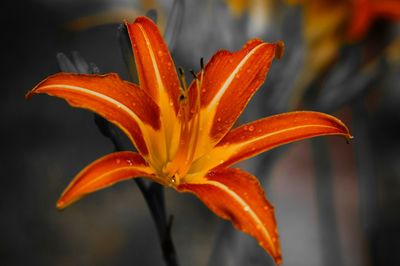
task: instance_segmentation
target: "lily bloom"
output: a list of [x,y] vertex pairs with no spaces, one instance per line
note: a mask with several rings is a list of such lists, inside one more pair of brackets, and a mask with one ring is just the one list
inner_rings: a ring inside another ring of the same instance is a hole
[[257,39],[251,40],[239,51],[233,53],[223,50],[217,52],[195,77],[189,87],[182,76],[181,86],[173,61],[157,27],[152,21],[144,17],[138,17],[133,24],[126,23],[134,54],[139,78],[139,86],[120,79],[117,74],[91,75],[61,73],[48,77],[27,94],[28,98],[35,94],[43,93],[65,99],[71,106],[92,110],[116,125],[125,133],[137,148],[137,152],[127,151],[111,153],[95,161],[80,172],[65,190],[57,203],[57,208],[62,209],[86,195],[121,181],[143,176],[178,191],[193,193],[221,218],[231,220],[235,227],[253,236],[274,259],[277,264],[281,263],[281,252],[273,206],[268,202],[258,180],[250,174],[238,168],[230,168],[233,164],[280,145],[302,139],[324,135],[340,135],[351,139],[347,126],[334,117],[318,112],[290,112],[261,119],[232,129],[235,122],[252,96],[263,83],[273,59],[282,54],[282,45],[266,43]]

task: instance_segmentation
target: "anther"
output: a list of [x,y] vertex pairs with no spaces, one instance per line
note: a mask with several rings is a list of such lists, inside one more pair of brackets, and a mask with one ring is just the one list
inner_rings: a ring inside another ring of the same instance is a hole
[[204,61],[203,57],[201,57],[200,62],[201,70],[204,70]]
[[181,83],[182,83],[183,91],[184,92],[186,91],[187,93],[187,87],[188,89],[187,84],[185,78],[185,73],[182,67],[178,67],[178,71],[180,75]]
[[196,73],[192,70],[192,69],[188,71],[192,74],[193,78],[197,80],[198,78]]
[[185,72],[184,74],[184,71],[182,67],[178,67],[178,70],[179,74],[181,77],[184,76]]

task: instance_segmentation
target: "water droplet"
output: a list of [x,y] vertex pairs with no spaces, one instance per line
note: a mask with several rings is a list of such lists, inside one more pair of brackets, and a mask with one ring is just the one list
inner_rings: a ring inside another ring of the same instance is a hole
[[116,159],[116,163],[119,164],[120,164],[121,160],[120,159]]
[[169,62],[166,64],[170,67],[172,64],[173,63]]
[[224,162],[224,160],[220,160],[220,164],[223,164]]
[[160,50],[158,50],[158,55],[161,56],[163,55],[163,52]]
[[[261,230],[262,228],[263,227],[259,224],[256,225],[257,230]],[[261,244],[261,243],[260,242],[260,244]]]
[[253,127],[252,125],[248,127],[248,129],[250,132],[254,131],[254,125]]
[[168,180],[169,185],[172,186],[176,184],[176,179],[174,174],[173,176],[169,177]]
[[243,210],[247,212],[251,209],[250,208],[249,206],[246,206],[242,209],[245,209]]
[[222,120],[219,116],[217,119],[218,123],[219,122]]
[[129,159],[126,160],[126,161],[128,165],[132,166],[133,164],[133,162]]
[[207,92],[206,91],[206,89],[204,88],[200,91],[203,93]]

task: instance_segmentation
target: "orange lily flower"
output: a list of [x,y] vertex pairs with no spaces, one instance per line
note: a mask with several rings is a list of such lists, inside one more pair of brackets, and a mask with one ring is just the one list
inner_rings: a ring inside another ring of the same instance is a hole
[[61,73],[48,77],[27,94],[28,99],[32,95],[42,93],[63,98],[72,106],[91,110],[101,115],[124,131],[136,147],[138,152],[125,151],[112,153],[97,160],[80,172],[65,190],[57,203],[57,207],[62,209],[86,195],[120,181],[138,177],[145,177],[181,192],[191,192],[206,204],[216,215],[232,221],[237,228],[253,236],[274,259],[277,264],[281,263],[281,253],[273,207],[266,199],[263,190],[255,177],[238,168],[229,168],[233,164],[285,143],[321,135],[341,135],[351,139],[347,126],[334,117],[319,112],[292,112],[264,118],[230,130],[251,97],[263,83],[274,56],[280,56],[282,48],[281,44],[269,44],[257,39],[251,40],[239,51],[233,53],[223,50],[216,53],[187,88],[184,78],[180,86],[174,63],[156,25],[146,17],[138,17],[133,24],[126,23],[134,54],[139,77],[140,86],[121,80],[117,74],[91,75]]

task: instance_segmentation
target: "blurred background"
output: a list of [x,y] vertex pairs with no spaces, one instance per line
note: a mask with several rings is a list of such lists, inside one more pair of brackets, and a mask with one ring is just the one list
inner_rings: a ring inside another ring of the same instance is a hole
[[[163,32],[168,33],[168,42],[177,66],[198,71],[201,56],[207,61],[218,49],[238,50],[250,38],[258,37],[268,42],[285,41],[286,47],[284,58],[274,61],[266,81],[240,118],[244,122],[291,110],[312,110],[330,113],[340,118],[349,126],[354,138],[349,144],[341,138],[327,137],[295,143],[273,150],[240,165],[259,178],[269,199],[276,209],[285,266],[325,266],[336,265],[355,266],[400,265],[400,166],[399,137],[400,129],[400,0],[394,0],[173,0],[24,0],[4,2],[2,10],[1,70],[2,76],[0,104],[2,154],[0,162],[1,177],[0,227],[0,265],[164,265],[154,224],[142,195],[135,183],[127,181],[93,194],[62,212],[56,211],[55,202],[74,175],[89,163],[114,149],[112,143],[99,133],[91,112],[70,108],[64,101],[43,95],[26,102],[24,94],[47,76],[60,71],[57,59],[77,56],[95,64],[102,73],[117,72],[125,79],[133,78],[126,66],[126,55],[118,37],[118,27],[123,20],[133,21],[136,16],[147,14],[157,15],[157,21]],[[167,212],[174,216],[172,234],[180,265],[274,265],[254,239],[234,229],[231,224],[218,218],[193,196],[165,190]]]

